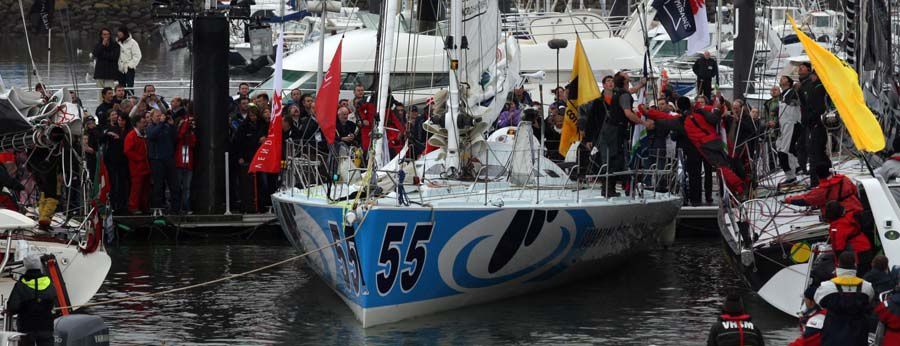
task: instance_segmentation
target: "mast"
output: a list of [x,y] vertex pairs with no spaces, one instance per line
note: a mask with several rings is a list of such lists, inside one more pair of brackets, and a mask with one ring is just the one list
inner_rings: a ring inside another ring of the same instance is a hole
[[[723,62],[721,56],[721,39],[722,31],[721,20],[722,22],[721,14],[722,0],[717,0],[715,11],[716,29],[716,56],[717,64],[721,64]],[[717,73],[716,89],[720,88],[719,87],[718,75]],[[699,25],[706,25],[706,23],[696,24]]]
[[459,143],[457,121],[460,109],[459,80],[459,67],[461,54],[462,22],[462,0],[451,0],[450,5],[450,13],[449,28],[450,34],[445,43],[445,50],[448,50],[451,61],[449,77],[449,110],[445,119],[444,128],[448,130],[445,164],[445,166],[450,176],[456,176],[460,171],[459,148]]
[[[326,23],[327,5],[327,1],[320,1],[322,11],[320,17],[320,30],[319,53],[319,57],[317,69],[317,90],[321,88],[323,82],[324,74],[324,47],[326,32]],[[282,1],[282,10],[285,4]],[[282,12],[282,19],[284,15]],[[283,26],[283,19],[282,21],[282,28]]]
[[377,132],[381,136],[376,136],[376,140],[374,146],[376,167],[382,167],[389,161],[388,154],[384,137],[385,133],[386,111],[388,105],[389,91],[391,72],[394,60],[394,40],[396,28],[396,19],[398,12],[398,0],[386,0],[384,9],[382,25],[384,29],[381,31],[379,52],[380,60],[378,86],[376,90],[377,94],[377,100],[376,107],[379,118],[377,121]]
[[734,40],[734,56],[733,99],[743,99],[748,86],[748,82],[751,76],[751,72],[755,42],[755,0],[735,0],[734,5],[735,11],[736,31],[736,36]]

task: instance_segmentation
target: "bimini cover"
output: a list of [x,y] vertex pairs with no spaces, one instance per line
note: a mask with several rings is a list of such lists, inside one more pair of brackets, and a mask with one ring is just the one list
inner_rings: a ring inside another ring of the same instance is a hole
[[16,88],[13,88],[8,91],[0,94],[0,125],[0,136],[11,133],[21,132],[32,128],[22,111],[35,106],[39,105],[43,102],[39,97],[35,100],[30,93],[22,91]]

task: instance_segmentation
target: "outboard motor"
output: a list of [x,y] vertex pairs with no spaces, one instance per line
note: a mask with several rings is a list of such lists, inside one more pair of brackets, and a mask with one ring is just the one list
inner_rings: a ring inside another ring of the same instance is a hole
[[81,346],[110,345],[109,329],[101,317],[91,315],[78,314],[58,317],[54,323],[54,329],[55,345],[60,346]]

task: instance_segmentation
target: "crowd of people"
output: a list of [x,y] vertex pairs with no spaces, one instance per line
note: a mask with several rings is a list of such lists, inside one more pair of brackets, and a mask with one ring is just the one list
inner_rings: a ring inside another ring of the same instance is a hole
[[119,83],[115,88],[105,87],[100,91],[100,102],[92,116],[86,117],[82,148],[85,154],[87,166],[93,178],[98,174],[95,170],[98,154],[102,152],[109,179],[111,206],[116,213],[144,214],[155,208],[175,215],[190,212],[190,190],[197,137],[195,132],[197,125],[191,100],[175,97],[168,101],[157,94],[154,85],[144,85],[141,96],[129,96],[124,85]]

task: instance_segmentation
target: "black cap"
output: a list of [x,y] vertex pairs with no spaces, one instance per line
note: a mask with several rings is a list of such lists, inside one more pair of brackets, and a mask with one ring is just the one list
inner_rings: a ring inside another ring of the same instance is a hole
[[416,105],[412,105],[411,107],[410,105],[410,112],[418,112],[418,107]]
[[855,255],[853,251],[845,251],[840,254],[838,261],[838,268],[845,269],[856,269],[856,259]]
[[740,296],[736,294],[732,293],[727,296],[723,305],[723,312],[734,315],[736,314],[740,314],[744,313],[744,308],[742,300]]
[[827,178],[832,175],[830,162],[822,162],[818,164],[817,164],[814,169],[814,173],[819,179],[823,179]]

